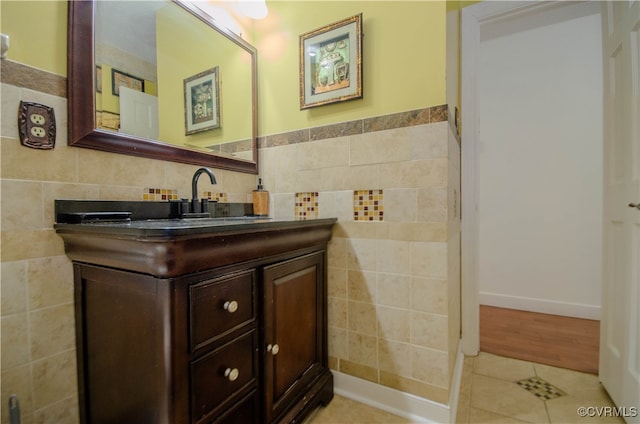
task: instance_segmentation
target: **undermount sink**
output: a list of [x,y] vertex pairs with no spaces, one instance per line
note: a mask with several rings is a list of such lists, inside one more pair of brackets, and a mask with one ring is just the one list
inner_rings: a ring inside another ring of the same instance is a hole
[[270,217],[247,216],[238,216],[234,217],[183,218],[173,219],[153,219],[137,221],[132,221],[125,224],[131,227],[142,228],[188,228],[201,227],[257,223],[264,223],[273,221]]
[[226,217],[216,217],[194,218],[180,218],[179,221],[194,222],[200,222],[204,221],[207,222],[214,221],[212,222],[223,221],[246,221],[265,220],[272,219],[268,217],[256,216],[228,216]]
[[131,224],[146,223],[150,225],[216,225],[217,223],[232,222],[268,222],[273,218],[256,216],[229,216],[227,217],[212,217],[194,218],[186,217],[188,218],[166,219],[151,219],[139,221],[132,221]]

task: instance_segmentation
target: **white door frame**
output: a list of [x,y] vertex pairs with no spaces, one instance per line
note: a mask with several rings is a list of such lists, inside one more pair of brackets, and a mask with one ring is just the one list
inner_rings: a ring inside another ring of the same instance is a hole
[[478,90],[476,78],[479,70],[478,65],[482,25],[522,17],[528,14],[564,6],[562,1],[528,1],[524,2],[482,2],[462,9],[461,44],[461,107],[463,115],[462,124],[461,177],[461,192],[462,196],[461,207],[462,216],[461,227],[461,319],[462,333],[461,348],[464,355],[477,355],[480,345],[479,322],[478,249],[478,218],[477,214],[478,190],[477,147],[480,130],[478,107]]

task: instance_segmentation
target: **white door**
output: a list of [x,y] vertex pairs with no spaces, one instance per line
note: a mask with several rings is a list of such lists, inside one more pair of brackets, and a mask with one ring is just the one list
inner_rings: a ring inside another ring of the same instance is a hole
[[601,326],[600,361],[600,379],[617,406],[623,409],[622,414],[629,423],[640,423],[640,209],[630,206],[640,202],[640,1],[610,1],[603,4],[604,98],[604,136],[604,256],[603,271],[604,283]]
[[120,99],[120,132],[131,135],[157,140],[159,131],[158,126],[158,106],[157,97],[138,91],[121,86],[119,91]]

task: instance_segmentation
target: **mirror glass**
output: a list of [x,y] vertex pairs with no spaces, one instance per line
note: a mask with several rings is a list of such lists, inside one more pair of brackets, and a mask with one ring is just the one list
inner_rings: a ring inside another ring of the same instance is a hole
[[[178,1],[116,1],[70,2],[69,73],[70,143],[74,145],[169,160],[257,173],[256,82],[256,50],[233,33],[216,25],[214,20],[194,4]],[[89,111],[78,104],[87,104],[87,97],[94,101]],[[93,43],[86,43],[87,32],[92,32]],[[92,65],[90,70],[86,63],[88,56]]]

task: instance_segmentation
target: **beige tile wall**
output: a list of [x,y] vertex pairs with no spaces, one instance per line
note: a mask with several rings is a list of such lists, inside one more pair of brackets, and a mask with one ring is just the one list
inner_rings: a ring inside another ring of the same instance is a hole
[[[9,423],[7,403],[11,394],[18,394],[23,423],[77,424],[78,420],[72,265],[65,255],[62,241],[53,231],[55,199],[141,200],[146,187],[166,187],[175,189],[180,197],[191,197],[191,177],[198,167],[194,166],[106,153],[67,146],[66,97],[45,93],[55,91],[45,84],[37,91],[2,82],[0,91],[2,101],[0,151],[1,177],[1,266],[0,270],[1,394],[1,424]],[[57,126],[56,146],[53,150],[43,151],[20,146],[17,129],[17,113],[20,100],[40,103],[54,107]],[[218,183],[214,189],[228,195],[229,201],[246,202],[256,182],[256,176],[214,169]]]
[[[305,130],[262,138],[260,154],[263,179],[272,196],[272,214],[279,218],[291,218],[296,192],[318,191],[319,216],[339,218],[329,248],[329,351],[331,368],[345,373],[443,403],[448,403],[449,388],[459,337],[459,178],[459,145],[447,121],[446,107],[436,107],[393,117],[371,118],[363,126],[356,122],[335,125],[330,128]],[[356,190],[384,190],[384,217],[382,221],[369,222],[355,221],[353,195]]]
[[[446,106],[347,123],[348,131],[340,124],[261,138],[261,170],[266,189],[271,190],[271,216],[294,220],[296,193],[317,193],[318,216],[339,218],[329,250],[329,292],[330,358],[333,369],[446,404],[459,331],[459,149],[446,121]],[[20,397],[23,423],[74,423],[78,422],[72,275],[71,263],[64,254],[63,243],[53,229],[55,199],[141,200],[146,187],[163,187],[177,190],[179,197],[189,197],[194,166],[165,162],[70,147],[66,146],[66,99],[57,91],[43,87],[36,91],[3,82],[0,145],[1,183],[1,263],[0,298],[2,403],[13,393]],[[20,99],[54,106],[58,130],[55,150],[41,151],[20,146],[17,133],[17,110]],[[378,222],[354,222],[353,205],[354,190],[384,190],[384,219]],[[255,185],[255,175],[214,170],[219,182],[215,189],[226,194],[229,202],[247,201]],[[1,423],[8,423],[7,407],[2,407]]]

